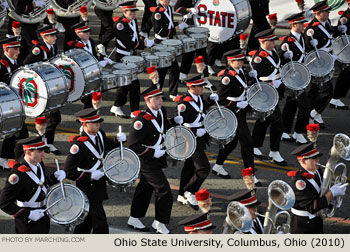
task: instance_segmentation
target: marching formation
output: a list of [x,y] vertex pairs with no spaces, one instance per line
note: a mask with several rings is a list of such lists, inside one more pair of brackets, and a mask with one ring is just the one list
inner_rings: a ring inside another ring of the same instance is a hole
[[[323,233],[323,218],[332,216],[341,205],[347,188],[346,166],[339,159],[350,160],[349,136],[336,134],[327,165],[321,166],[318,158],[322,155],[317,148],[318,129],[328,127],[321,115],[328,105],[334,109],[349,110],[341,100],[349,91],[349,48],[350,8],[340,13],[339,23],[333,27],[329,20],[330,7],[326,1],[320,1],[310,8],[314,15],[313,20],[306,20],[304,11],[295,13],[286,18],[291,32],[282,38],[276,36],[273,28],[276,15],[268,15],[268,0],[241,1],[240,6],[229,0],[223,13],[219,1],[196,1],[178,0],[173,8],[168,0],[144,0],[145,8],[140,31],[136,17],[137,7],[135,1],[27,0],[23,1],[7,0],[0,3],[0,27],[9,14],[8,33],[0,42],[4,51],[0,61],[0,136],[2,140],[0,165],[10,171],[0,197],[0,209],[15,218],[15,233],[50,233],[50,220],[79,234],[110,233],[103,202],[108,199],[107,184],[123,188],[130,186],[139,178],[132,201],[127,225],[133,230],[149,232],[149,228],[142,223],[154,193],[155,212],[152,227],[159,234],[171,234],[167,226],[172,216],[173,196],[168,179],[162,169],[167,167],[169,159],[184,161],[176,201],[202,213],[188,217],[178,223],[189,234],[210,233],[216,227],[210,220],[211,197],[208,191],[202,186],[210,172],[224,179],[231,178],[222,165],[239,142],[243,161],[242,178],[247,188],[230,196],[222,233],[272,234],[291,233]],[[255,174],[254,159],[271,160],[279,166],[288,165],[281,153],[280,141],[295,142],[301,145],[290,154],[295,155],[300,165],[299,170],[287,172],[291,181],[274,180],[268,186],[269,203],[265,214],[259,213],[256,208],[261,203],[256,196],[257,187],[263,186]],[[57,170],[49,177],[44,165],[45,153],[62,154],[55,144],[55,130],[62,120],[60,108],[80,100],[84,109],[72,112],[80,125],[80,134],[69,138],[70,148],[62,171],[57,161]],[[108,138],[100,127],[104,119],[100,113],[103,93],[116,89],[111,113],[118,117],[134,119],[127,137],[120,127],[114,139]],[[92,3],[97,17],[101,20],[98,42],[90,37],[88,10]],[[215,164],[211,168],[205,149],[212,142],[220,147]],[[169,99],[176,103],[176,113],[171,116],[163,105],[163,99]],[[30,137],[25,121],[26,117],[35,119],[36,135]],[[150,81],[142,93],[138,74],[148,72]],[[269,127],[270,151],[266,156],[261,150]],[[341,71],[333,89],[334,64],[340,64]],[[256,120],[251,133],[247,120],[247,113],[252,113]],[[166,98],[163,90],[165,78],[169,72],[169,92]],[[64,33],[63,47],[57,47],[57,33]],[[220,83],[216,86],[209,81],[210,75],[220,76]],[[248,41],[245,32],[252,18],[253,24]],[[122,16],[113,17],[113,9],[122,8]],[[182,84],[188,88],[186,93],[180,95],[178,91]],[[277,219],[284,215],[286,222],[277,227]],[[108,43],[115,41],[113,50],[107,55]],[[197,74],[189,74],[194,60]],[[130,115],[124,112],[129,97]],[[205,88],[211,90],[208,97],[202,96]],[[140,99],[145,101],[145,108],[140,108]],[[67,178],[76,184],[62,183]],[[297,0],[299,8],[303,9],[302,1]],[[285,99],[284,107],[280,108],[281,99]],[[294,130],[292,128],[295,115],[296,119]],[[176,22],[180,15],[183,22]],[[128,147],[122,145],[127,141]]]

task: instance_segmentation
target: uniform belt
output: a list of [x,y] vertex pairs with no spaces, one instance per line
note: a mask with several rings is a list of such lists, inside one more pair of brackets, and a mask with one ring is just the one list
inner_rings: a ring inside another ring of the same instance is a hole
[[133,54],[133,51],[126,51],[118,48],[117,47],[116,52],[124,55],[129,56]]
[[246,97],[244,96],[242,97],[227,97],[226,99],[230,101],[237,102],[246,100]]
[[157,34],[155,34],[155,38],[161,40],[165,40],[169,38],[167,37],[163,37]]
[[309,219],[312,219],[316,217],[316,215],[312,214],[309,212],[304,210],[300,210],[292,208],[291,207],[291,212],[295,215],[305,217],[309,217]]
[[46,200],[44,200],[40,202],[26,202],[18,201],[18,199],[16,203],[18,207],[23,207],[36,208],[40,208],[46,205]]
[[186,127],[191,128],[195,128],[202,127],[203,126],[203,122],[198,122],[196,123],[184,123],[183,125]]
[[280,79],[280,74],[276,74],[275,76],[271,77],[260,77],[259,79],[262,81],[270,81]]

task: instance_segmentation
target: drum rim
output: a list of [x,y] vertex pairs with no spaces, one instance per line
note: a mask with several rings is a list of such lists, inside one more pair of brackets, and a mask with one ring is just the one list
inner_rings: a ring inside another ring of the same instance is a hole
[[[260,82],[259,81],[260,85],[267,86],[273,90],[276,95],[276,99],[274,103],[273,107],[267,110],[263,110],[256,108],[248,101],[248,103],[255,111],[265,113],[269,112],[274,110],[278,103],[279,99],[278,91],[270,84],[265,82]],[[248,92],[249,94],[249,90],[251,90],[253,86],[258,85],[258,83],[255,83],[249,87],[247,91],[247,98],[249,101]]]
[[234,137],[236,133],[238,126],[238,121],[236,115],[229,109],[228,108],[220,107],[221,111],[224,111],[233,116],[234,126],[234,128],[232,132],[228,137],[222,138],[212,136],[207,130],[208,125],[208,121],[209,115],[215,112],[220,110],[216,107],[209,110],[206,114],[206,116],[204,120],[204,126],[210,137],[215,139],[218,140],[223,140],[227,139],[227,138],[232,136]]
[[284,73],[283,75],[284,70],[287,71],[287,70],[284,69],[288,68],[286,67],[292,65],[291,61],[285,64],[284,64],[281,70],[281,76],[283,76],[282,79],[281,79],[284,85],[290,89],[297,91],[303,90],[304,89],[308,86],[311,81],[311,75],[310,71],[306,65],[302,63],[293,61],[294,66],[296,65],[300,66],[305,70],[307,70],[308,76],[306,84],[303,85],[303,87],[297,88],[293,87],[285,82],[283,81],[285,78]]
[[[339,36],[336,38],[335,39],[333,42],[332,49],[334,52],[334,49],[336,42],[342,38],[346,38],[344,37],[347,36],[350,41],[350,35],[340,35],[342,36]],[[350,64],[350,57],[349,60],[345,61],[347,60],[343,60],[338,57],[337,56],[337,61],[339,61],[341,63],[346,64]]]
[[106,156],[103,161],[103,166],[102,168],[106,177],[113,183],[117,185],[125,185],[130,183],[136,180],[140,172],[141,164],[140,160],[138,156],[134,151],[129,148],[125,147],[123,147],[123,151],[125,150],[130,153],[135,157],[136,157],[137,163],[137,167],[135,176],[131,178],[127,181],[123,182],[116,182],[114,178],[113,180],[110,175],[105,171],[106,169],[106,164],[107,160],[110,155],[115,152],[120,151],[120,150],[119,146],[118,148],[115,148],[108,152]]
[[[59,221],[53,217],[50,213],[50,209],[47,210],[47,214],[50,219],[51,220],[56,223],[58,224],[65,225],[70,224],[76,222],[85,211],[89,212],[89,205],[90,205],[87,197],[82,191],[81,189],[74,185],[72,184],[66,183],[62,185],[64,186],[71,187],[76,191],[77,191],[83,200],[82,201],[83,203],[80,211],[78,215],[71,221]],[[61,187],[59,184],[51,188],[47,195],[47,199],[49,200],[49,196],[57,189]],[[87,207],[87,209],[84,208]],[[48,200],[47,201],[48,204]]]
[[186,157],[180,158],[176,157],[168,152],[167,149],[168,146],[166,146],[166,152],[170,157],[176,160],[182,161],[183,160],[187,159],[191,157],[195,151],[197,146],[197,143],[196,138],[193,132],[188,128],[187,127],[178,125],[179,126],[174,126],[167,130],[167,132],[164,139],[164,144],[166,145],[166,137],[170,135],[170,131],[173,131],[177,129],[181,129],[181,130],[185,129],[193,139],[194,145],[193,149],[189,153]]
[[[326,73],[320,74],[314,75],[316,74],[312,74],[312,72],[309,67],[308,67],[310,71],[312,77],[314,77],[321,78],[330,74],[334,68],[334,62],[333,62],[331,54],[329,52],[322,50],[318,50],[319,54],[323,54],[329,56],[329,59],[330,57],[332,63],[330,64],[330,68],[328,72]],[[311,54],[316,54],[316,52],[317,51],[313,50],[311,51],[305,55],[305,61],[304,59],[305,64],[307,63],[307,59],[309,58]]]

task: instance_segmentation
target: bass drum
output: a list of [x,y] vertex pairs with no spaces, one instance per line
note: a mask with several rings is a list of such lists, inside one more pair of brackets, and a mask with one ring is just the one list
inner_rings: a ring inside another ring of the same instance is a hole
[[66,104],[69,92],[69,85],[66,77],[62,71],[56,66],[48,62],[39,62],[23,67],[18,68],[13,74],[10,81],[10,85],[20,96],[24,105],[26,116],[34,118],[60,108]]
[[205,27],[209,29],[210,33],[209,41],[217,43],[221,43],[226,41],[232,37],[236,36],[241,33],[245,31],[249,25],[251,17],[251,10],[250,5],[248,0],[200,0],[196,2],[195,7],[198,11],[198,14],[194,17],[194,21],[196,26],[201,26]]
[[220,145],[224,145],[232,141],[236,133],[238,123],[235,114],[230,110],[226,108],[221,108],[223,116],[222,117],[218,108],[212,108],[206,115],[204,122],[204,126],[206,131],[209,135],[211,137],[212,141]]
[[323,84],[324,83],[332,79],[334,72],[334,63],[332,55],[328,52],[322,50],[318,50],[318,51],[320,58],[318,58],[315,50],[314,50],[310,52],[305,56],[305,65],[307,66],[310,71],[312,78],[312,82],[318,84],[322,86]]
[[10,137],[17,132],[21,130],[23,124],[25,119],[24,107],[20,97],[14,90],[5,83],[0,82],[0,98],[1,96],[0,103],[0,138]]
[[281,75],[282,77],[281,79],[285,86],[287,87],[294,92],[294,93],[299,94],[304,91],[304,90],[309,84],[311,80],[311,75],[309,70],[305,65],[305,64],[297,62],[293,62],[293,65],[290,61],[288,63],[284,65],[281,71]]
[[[63,186],[66,198],[64,200],[63,197],[62,190],[60,185],[54,186],[49,192],[47,196],[47,206],[54,205],[48,209],[47,212],[48,217],[54,222],[58,224],[68,226],[71,228],[82,223],[88,215],[90,205],[87,196],[77,187],[71,184],[64,184]],[[56,203],[59,199],[60,201]]]
[[124,187],[132,185],[138,177],[140,170],[140,161],[138,156],[135,152],[128,148],[122,147],[124,148],[116,148],[112,150],[108,153],[104,159],[103,164],[103,170],[106,176],[113,185],[120,187]]
[[169,129],[166,134],[164,143],[165,145],[167,154],[172,158],[178,160],[184,160],[190,158],[193,154],[196,148],[196,138],[192,131],[189,129],[185,127],[181,126],[176,126]]
[[65,74],[67,78],[70,82],[70,89],[69,102],[76,101],[90,94],[95,91],[99,90],[101,82],[101,71],[96,58],[90,53],[83,49],[73,49],[63,53],[57,57],[51,59],[51,62],[60,68]]

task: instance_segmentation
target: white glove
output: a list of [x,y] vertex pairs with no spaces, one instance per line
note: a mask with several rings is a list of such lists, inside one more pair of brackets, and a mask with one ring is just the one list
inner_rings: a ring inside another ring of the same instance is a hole
[[116,137],[116,138],[118,142],[122,142],[126,141],[126,134],[124,133],[118,133]]
[[96,47],[96,51],[100,54],[102,55],[106,55],[106,49],[104,45],[102,44],[98,44]]
[[332,54],[333,63],[334,62],[339,58],[334,54]]
[[8,160],[0,157],[0,166],[7,169],[9,168],[8,164]]
[[182,30],[188,27],[188,25],[184,22],[183,22],[178,25],[178,26],[180,30]]
[[273,80],[272,83],[273,83],[273,87],[277,89],[277,87],[278,89],[281,84],[282,83],[281,80]]
[[102,68],[106,67],[107,63],[107,61],[106,60],[102,60],[98,62],[99,66]]
[[96,180],[96,181],[100,179],[104,176],[104,172],[103,172],[100,170],[95,170],[97,171],[93,171],[91,174],[91,180]]
[[240,101],[238,102],[237,102],[236,106],[241,109],[243,109],[247,107],[248,106],[248,102],[246,101]]
[[206,130],[202,128],[198,128],[200,129],[197,129],[196,135],[199,137],[201,137],[206,134]]
[[66,178],[66,174],[64,170],[59,170],[55,172],[54,171],[54,175],[57,180],[62,181]]
[[160,149],[155,149],[154,156],[155,158],[159,158],[163,156],[165,153],[165,151]]
[[318,43],[318,40],[316,39],[312,39],[311,41],[310,39],[310,43],[313,47],[317,47]]
[[34,0],[35,5],[38,7],[45,7],[46,3],[44,0]]
[[45,214],[44,209],[39,209],[35,210],[31,210],[29,215],[28,218],[33,221],[37,221],[43,217],[44,217]]
[[336,196],[341,196],[345,195],[345,192],[347,188],[347,186],[341,187],[339,187],[343,184],[339,183],[334,185],[330,188],[331,193],[332,191],[333,198],[338,197]]
[[110,65],[114,64],[114,63],[110,58],[106,57],[104,57],[104,61],[108,62],[106,63]]
[[338,29],[341,33],[345,33],[347,31],[347,27],[344,25],[340,25],[339,24]]
[[154,43],[154,39],[151,39],[145,38],[144,42],[145,40],[145,46],[148,47],[152,47],[153,46],[155,42]]
[[183,117],[178,115],[179,116],[175,116],[174,119],[175,123],[180,124],[184,123],[183,122]]
[[286,51],[283,56],[287,59],[292,59],[293,57],[293,52],[291,51]]
[[255,70],[251,70],[248,74],[249,76],[253,78],[257,78],[257,71]]
[[210,94],[209,98],[211,98],[209,99],[215,102],[217,102],[219,99],[219,97],[217,93],[212,93],[214,94]]
[[190,14],[195,15],[199,12],[198,11],[196,8],[190,8]]
[[5,8],[8,9],[9,9],[9,6],[7,1],[3,1],[2,3]]

